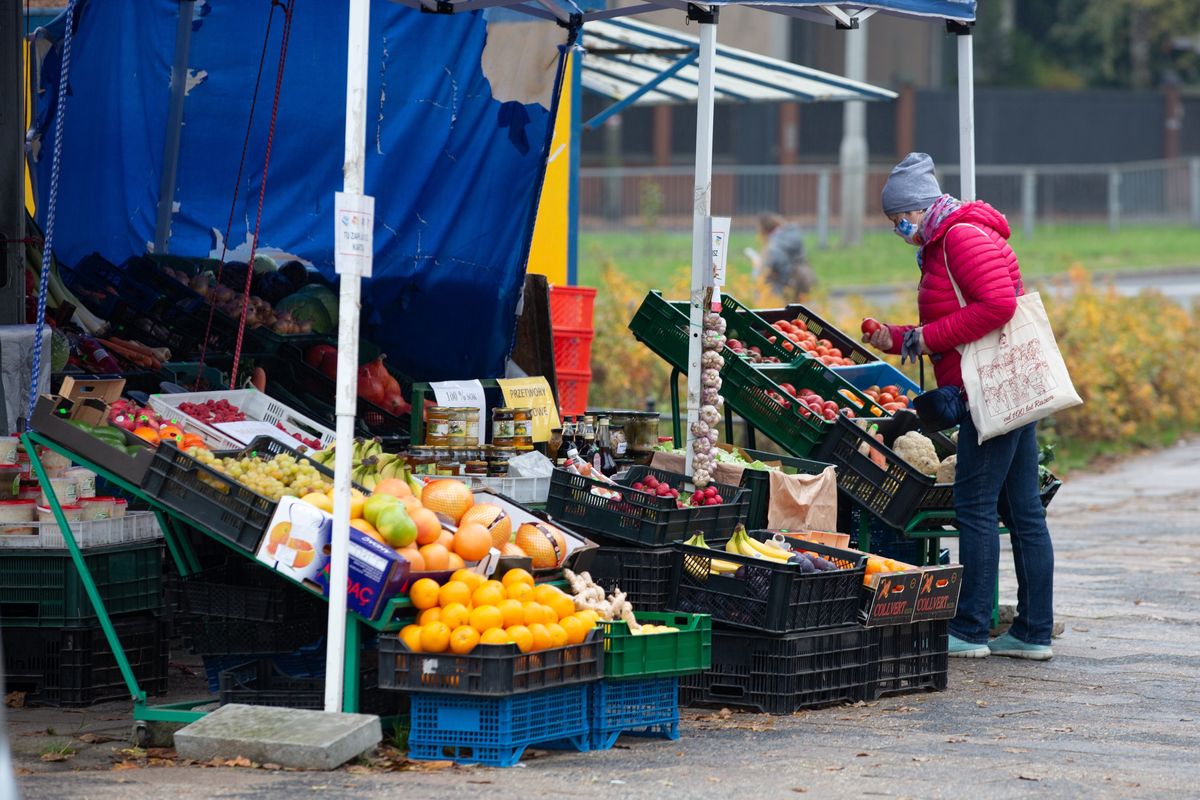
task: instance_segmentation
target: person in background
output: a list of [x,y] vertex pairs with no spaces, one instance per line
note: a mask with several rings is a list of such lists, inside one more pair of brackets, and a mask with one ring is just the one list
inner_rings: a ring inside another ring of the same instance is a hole
[[803,233],[798,225],[787,222],[777,214],[767,214],[759,218],[758,234],[763,253],[747,250],[753,266],[752,273],[756,278],[761,276],[771,288],[788,300],[801,300],[811,292],[816,284],[815,272],[807,261]]
[[[1054,552],[1039,494],[1036,422],[981,443],[969,413],[961,413],[954,492],[963,580],[957,614],[950,623],[949,655],[974,658],[993,654],[1041,661],[1052,658]],[[911,152],[891,173],[882,192],[882,208],[898,235],[915,248],[920,277],[917,300],[920,326],[886,325],[865,335],[863,341],[889,354],[930,355],[939,387],[963,387],[958,348],[1003,326],[1013,317],[1023,287],[1018,261],[1007,241],[1011,231],[1005,217],[985,202],[963,202],[941,192],[930,155]],[[991,612],[999,564],[998,515],[1009,529],[1018,584],[1017,615],[1009,631],[989,643]],[[1016,388],[999,383],[1000,402]],[[962,305],[950,281],[950,272],[963,294]],[[963,409],[986,398],[967,397]]]

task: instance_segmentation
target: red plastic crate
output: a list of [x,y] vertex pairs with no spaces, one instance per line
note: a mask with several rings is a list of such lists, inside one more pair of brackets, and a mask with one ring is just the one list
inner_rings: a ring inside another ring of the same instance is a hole
[[557,373],[557,379],[559,394],[559,410],[561,415],[579,415],[586,413],[588,394],[591,377],[591,370],[572,370],[560,369]]
[[579,372],[590,370],[590,363],[591,347],[595,332],[589,329],[557,328],[553,330],[555,365],[558,370]]
[[550,309],[552,325],[555,329],[591,329],[593,325],[593,305],[597,290],[593,288],[572,286],[550,286]]

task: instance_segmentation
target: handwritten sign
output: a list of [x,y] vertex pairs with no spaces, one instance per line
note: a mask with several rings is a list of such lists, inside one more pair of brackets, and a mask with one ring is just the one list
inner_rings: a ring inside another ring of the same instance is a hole
[[560,421],[554,398],[548,383],[544,377],[528,377],[515,379],[498,379],[498,384],[502,392],[506,407],[532,409],[533,427],[533,439],[536,443],[549,441],[551,430],[560,426]]
[[373,251],[374,197],[364,195],[353,195],[336,192],[335,197],[335,269],[337,273],[372,277]]
[[434,393],[437,405],[454,408],[474,408],[478,410],[480,415],[480,423],[477,427],[478,435],[478,444],[484,444],[487,425],[485,419],[485,415],[487,407],[483,385],[477,380],[453,381],[434,382],[429,385]]

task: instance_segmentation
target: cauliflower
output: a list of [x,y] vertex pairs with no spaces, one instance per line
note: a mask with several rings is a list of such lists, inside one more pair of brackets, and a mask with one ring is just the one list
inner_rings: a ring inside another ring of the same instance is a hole
[[897,438],[894,443],[892,449],[900,457],[923,474],[932,476],[938,472],[940,462],[932,442],[928,437],[916,431],[910,431]]
[[954,484],[956,475],[956,455],[952,454],[945,459],[938,468],[936,475],[936,483],[941,484]]

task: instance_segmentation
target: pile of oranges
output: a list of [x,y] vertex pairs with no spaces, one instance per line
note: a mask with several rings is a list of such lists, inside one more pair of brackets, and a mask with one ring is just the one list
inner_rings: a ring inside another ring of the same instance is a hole
[[480,645],[516,645],[524,654],[583,642],[598,623],[599,615],[591,610],[576,611],[573,599],[560,589],[547,585],[536,586],[532,575],[526,570],[516,569],[505,572],[501,581],[489,580],[467,569],[458,569],[444,586],[427,577],[413,583],[409,596],[419,614],[417,622],[400,630],[400,638],[412,652],[468,654]]
[[917,567],[891,559],[872,555],[868,557],[864,577],[864,585],[874,585],[876,575],[916,570]]

